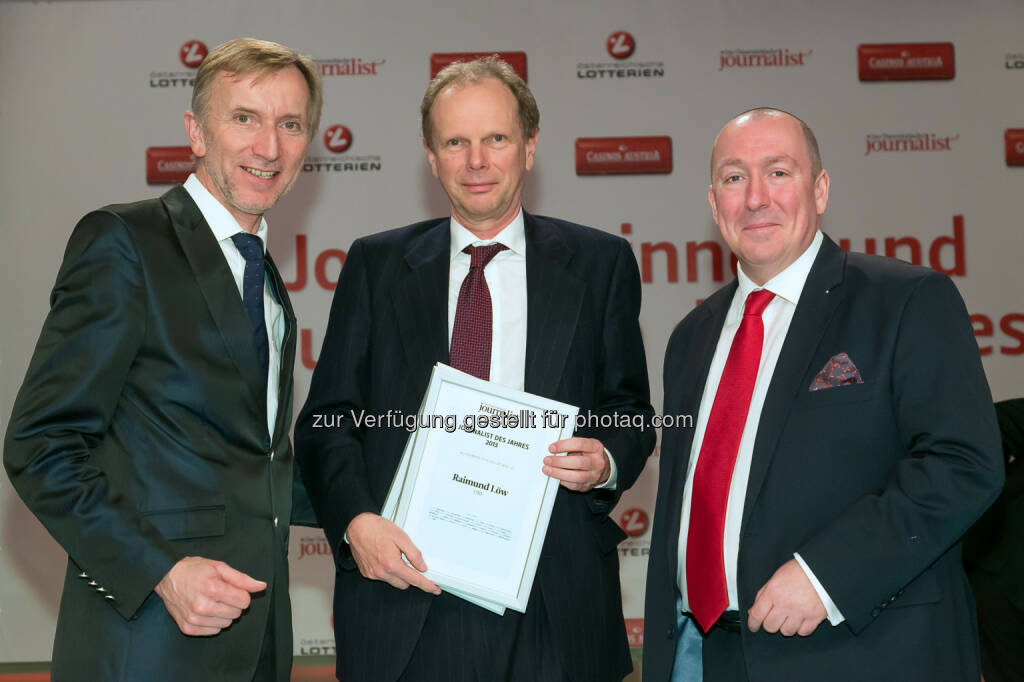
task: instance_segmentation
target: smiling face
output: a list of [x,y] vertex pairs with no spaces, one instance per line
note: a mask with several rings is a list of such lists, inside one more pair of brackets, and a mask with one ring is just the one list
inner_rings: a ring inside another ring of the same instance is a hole
[[537,137],[525,138],[520,127],[516,99],[507,86],[492,77],[476,83],[449,86],[438,94],[431,107],[432,139],[425,142],[429,164],[449,198],[453,216],[464,226],[482,239],[488,239],[505,227],[516,215],[520,206],[525,172],[532,169]]
[[712,179],[708,194],[713,217],[725,241],[742,264],[744,272],[758,284],[763,284],[794,262],[812,242],[828,201],[829,177],[824,169],[814,178],[809,149],[799,122],[792,117],[777,111],[742,115],[725,126],[717,138],[712,156]]
[[197,178],[233,215],[243,229],[255,232],[262,214],[290,189],[299,172],[308,144],[308,115],[309,87],[297,67],[290,66],[259,77],[254,74],[235,75],[223,71],[217,74],[211,89],[205,120],[201,122],[191,110],[184,116],[192,153],[199,159],[196,170]]

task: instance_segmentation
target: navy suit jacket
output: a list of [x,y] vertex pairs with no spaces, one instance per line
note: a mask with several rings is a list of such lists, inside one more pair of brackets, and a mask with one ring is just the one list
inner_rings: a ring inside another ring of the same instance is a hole
[[[54,645],[52,675],[58,681],[210,679],[251,682],[269,620],[274,619],[277,672],[286,679],[292,656],[286,549],[289,519],[295,511],[307,525],[315,521],[300,486],[293,492],[292,457],[288,434],[292,405],[292,371],[295,349],[295,318],[280,276],[270,260],[267,272],[286,317],[275,433],[268,433],[265,386],[252,339],[252,328],[232,275],[214,235],[186,190],[178,185],[158,199],[105,207],[82,218],[72,234],[51,296],[51,307],[14,408],[5,443],[4,462],[15,489],[69,556]],[[192,555],[221,560],[269,585],[233,625],[212,638],[182,635],[153,588],[179,559]]]
[[[953,283],[943,275],[891,259],[846,253],[826,236],[804,287],[770,383],[757,432],[742,518],[737,577],[741,613],[750,608],[760,587],[798,551],[847,620],[835,628],[825,620],[809,638],[741,631],[748,678],[762,682],[801,680],[882,680],[921,681],[978,679],[977,635],[973,601],[961,565],[959,538],[995,497],[1003,481],[999,438],[989,392],[966,310]],[[664,430],[645,608],[644,680],[668,680],[672,665],[676,636],[677,554],[682,498],[694,429]],[[696,414],[726,313],[737,286],[735,281],[710,297],[679,324],[669,341],[665,363],[665,414]],[[809,391],[813,379],[832,357],[846,351],[865,383]]]
[[[361,512],[379,513],[409,433],[401,428],[357,429],[349,411],[384,414],[391,410],[416,415],[435,362],[448,362],[449,219],[433,220],[359,239],[351,246],[335,293],[327,333],[305,406],[296,424],[296,450],[311,499],[338,562],[334,615],[340,680],[396,680],[409,659],[433,597],[415,588],[399,591],[385,583],[362,578],[342,537],[350,521]],[[578,406],[582,413],[642,415],[645,421],[651,416],[645,358],[639,329],[640,279],[629,245],[619,237],[556,219],[525,214],[527,303],[525,390]],[[533,590],[541,590],[562,666],[573,680],[621,679],[631,668],[622,616],[616,545],[625,535],[608,515],[619,495],[636,481],[655,442],[651,429],[581,429],[576,435],[598,438],[614,456],[618,467],[618,490],[595,490],[583,495],[559,488]],[[313,428],[316,414],[341,415],[340,428]],[[459,641],[437,654],[440,659],[458,655]]]

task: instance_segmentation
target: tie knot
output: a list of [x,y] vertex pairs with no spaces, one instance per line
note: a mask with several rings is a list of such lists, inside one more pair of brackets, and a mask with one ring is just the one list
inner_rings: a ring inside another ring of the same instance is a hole
[[500,252],[508,249],[505,245],[498,243],[475,247],[471,246],[467,246],[463,251],[471,256],[471,268],[483,268]]
[[747,298],[745,304],[745,310],[744,315],[750,315],[760,317],[765,309],[774,297],[773,293],[765,289],[761,289],[750,293]]
[[240,232],[230,236],[239,252],[243,257],[247,263],[261,261],[264,259],[264,253],[262,240],[258,236],[244,232]]

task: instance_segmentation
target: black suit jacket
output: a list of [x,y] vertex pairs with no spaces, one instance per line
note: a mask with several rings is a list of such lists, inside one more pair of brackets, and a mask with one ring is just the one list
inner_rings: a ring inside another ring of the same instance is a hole
[[[403,429],[357,429],[349,411],[383,414],[390,410],[416,414],[435,362],[448,362],[449,219],[428,221],[357,240],[350,249],[334,298],[327,332],[307,401],[296,425],[296,448],[309,494],[339,564],[334,611],[339,678],[349,680],[395,680],[406,665],[433,597],[416,589],[401,591],[358,574],[343,535],[351,519],[363,512],[379,513],[409,434]],[[584,412],[651,416],[646,365],[639,327],[640,284],[636,261],[623,239],[560,220],[525,214],[527,309],[525,390],[578,406]],[[563,666],[572,679],[589,682],[624,676],[631,669],[622,616],[616,545],[625,535],[608,515],[619,495],[635,482],[654,443],[651,429],[584,429],[577,434],[600,439],[618,465],[618,489],[580,494],[559,488],[533,590],[541,590]],[[313,429],[316,414],[341,415],[339,428]],[[439,657],[458,655],[459,642],[450,651],[437,651]]]
[[[757,590],[798,551],[847,620],[835,628],[825,620],[810,637],[788,637],[741,629],[748,678],[762,682],[800,680],[971,680],[978,680],[977,636],[973,603],[960,562],[959,537],[993,500],[1003,480],[994,412],[969,319],[956,288],[946,276],[894,260],[844,252],[826,237],[804,286],[770,384],[756,436],[742,520],[737,577],[741,612],[752,607]],[[644,680],[667,680],[672,666],[676,634],[677,556],[682,494],[693,435],[692,429],[665,429],[646,595]],[[680,323],[670,339],[665,360],[665,414],[697,414],[705,382],[735,286],[735,281],[713,295]],[[833,356],[847,352],[865,383],[808,391],[813,379]]]
[[[72,234],[51,297],[51,307],[14,408],[5,443],[4,463],[18,493],[69,555],[53,654],[54,680],[251,680],[269,617],[274,619],[280,678],[287,679],[291,656],[286,544],[293,497],[292,454],[289,439],[296,323],[282,280],[271,263],[269,272],[288,324],[281,359],[278,413],[274,435],[267,432],[265,388],[252,341],[252,328],[219,245],[189,194],[179,185],[159,199],[106,207],[85,216]],[[152,589],[178,560],[191,554],[220,560],[269,584],[238,621],[215,637],[183,636]]]

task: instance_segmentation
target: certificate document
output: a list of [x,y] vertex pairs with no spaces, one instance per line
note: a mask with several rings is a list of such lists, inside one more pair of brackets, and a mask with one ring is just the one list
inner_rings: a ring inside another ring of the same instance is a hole
[[421,551],[429,569],[425,575],[443,589],[500,613],[505,607],[525,611],[559,483],[540,471],[550,443],[572,435],[578,410],[573,406],[487,382],[441,364],[435,366],[421,409],[419,429],[411,435],[381,515],[401,526]]

